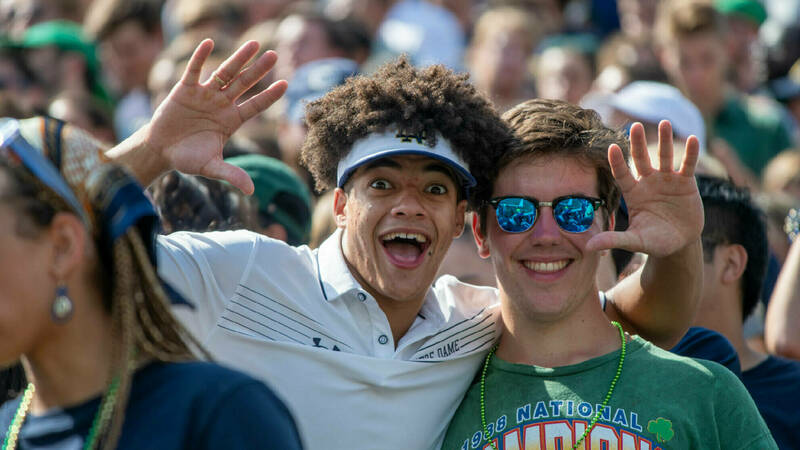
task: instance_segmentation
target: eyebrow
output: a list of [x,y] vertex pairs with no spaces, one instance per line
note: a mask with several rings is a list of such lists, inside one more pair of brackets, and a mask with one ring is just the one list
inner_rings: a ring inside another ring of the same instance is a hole
[[[401,165],[392,159],[390,158],[382,158],[369,163],[364,166],[365,171],[371,170],[377,168],[385,167],[395,169],[401,169]],[[456,180],[455,172],[443,163],[439,162],[432,162],[424,166],[423,170],[425,171],[438,172],[448,176],[452,179]]]

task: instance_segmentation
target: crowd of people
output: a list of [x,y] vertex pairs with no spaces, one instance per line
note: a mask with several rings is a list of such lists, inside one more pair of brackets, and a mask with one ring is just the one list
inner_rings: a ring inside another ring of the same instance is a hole
[[86,448],[466,449],[585,448],[800,449],[800,238],[800,0],[0,0],[0,384],[0,441],[5,449]]

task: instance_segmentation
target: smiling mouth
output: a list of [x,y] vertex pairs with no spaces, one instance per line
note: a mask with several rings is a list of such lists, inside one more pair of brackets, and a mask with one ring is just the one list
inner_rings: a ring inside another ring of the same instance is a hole
[[538,273],[554,273],[562,270],[568,266],[572,261],[571,259],[565,259],[563,260],[547,262],[542,262],[524,261],[523,265],[528,269]]
[[415,267],[421,263],[427,250],[430,245],[430,241],[427,236],[419,233],[391,232],[381,237],[381,242],[387,254],[392,262],[397,265],[403,267]]

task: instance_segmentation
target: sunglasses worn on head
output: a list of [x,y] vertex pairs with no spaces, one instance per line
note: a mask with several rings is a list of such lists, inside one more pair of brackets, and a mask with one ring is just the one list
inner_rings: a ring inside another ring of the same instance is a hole
[[495,210],[498,223],[501,229],[510,233],[522,233],[532,228],[538,217],[539,207],[544,206],[552,207],[553,216],[560,229],[570,233],[582,233],[588,230],[593,223],[595,211],[600,207],[606,205],[603,199],[582,196],[571,195],[559,197],[551,201],[540,201],[531,197],[513,196],[495,197],[488,202]]

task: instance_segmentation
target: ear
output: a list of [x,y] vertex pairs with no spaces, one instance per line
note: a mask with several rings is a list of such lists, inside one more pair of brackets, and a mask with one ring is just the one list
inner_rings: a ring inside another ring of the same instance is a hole
[[457,205],[455,216],[455,226],[454,239],[460,237],[463,233],[464,228],[467,214],[466,210],[467,206],[467,200],[461,200]]
[[64,282],[79,273],[85,262],[88,240],[88,232],[79,218],[72,213],[60,212],[55,215],[49,227],[47,234],[53,245],[53,257],[50,269],[51,274],[58,282]]
[[346,226],[346,218],[347,220],[346,211],[347,195],[342,188],[336,188],[334,192],[333,207],[333,212],[337,228],[342,228],[343,230]]
[[488,242],[480,226],[480,215],[477,211],[476,213],[472,215],[472,226],[473,234],[476,244],[478,248],[478,255],[484,259],[488,258],[490,254]]
[[729,244],[722,249],[723,253],[721,256],[723,265],[721,272],[721,280],[723,284],[731,284],[738,283],[742,276],[746,268],[748,257],[747,253],[743,246],[739,244]]

